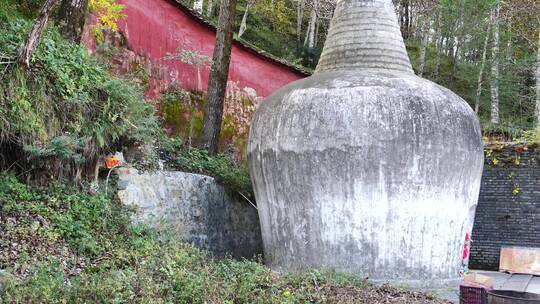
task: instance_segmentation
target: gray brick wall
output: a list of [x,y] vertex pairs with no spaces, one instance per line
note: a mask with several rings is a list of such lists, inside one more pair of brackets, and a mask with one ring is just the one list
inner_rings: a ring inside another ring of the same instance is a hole
[[[540,148],[531,145],[524,152],[521,146],[490,147],[486,148],[486,161],[472,237],[470,269],[498,270],[501,246],[509,246],[540,247],[540,168],[539,164]],[[514,162],[519,156],[519,165]],[[496,158],[497,165],[493,165]]]

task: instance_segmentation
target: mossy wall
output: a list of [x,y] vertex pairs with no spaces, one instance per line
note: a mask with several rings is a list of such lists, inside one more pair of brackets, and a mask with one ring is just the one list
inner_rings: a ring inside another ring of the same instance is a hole
[[[172,87],[163,95],[163,99],[159,102],[159,111],[164,123],[165,130],[170,136],[182,138],[185,143],[190,147],[196,146],[200,137],[202,129],[204,114],[204,107],[206,103],[206,94],[203,92],[191,91],[186,91],[179,88]],[[219,150],[233,157],[234,161],[241,162],[246,160],[247,138],[252,117],[259,99],[248,94],[233,84],[229,83],[225,100],[222,126],[220,136],[220,145]]]

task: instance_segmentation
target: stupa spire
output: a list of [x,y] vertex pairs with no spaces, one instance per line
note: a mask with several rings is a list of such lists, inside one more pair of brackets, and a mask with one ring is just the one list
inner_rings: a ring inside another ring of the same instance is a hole
[[343,70],[358,69],[386,70],[413,73],[412,68],[399,27],[392,0],[340,0],[337,5],[329,30],[328,37],[315,73]]

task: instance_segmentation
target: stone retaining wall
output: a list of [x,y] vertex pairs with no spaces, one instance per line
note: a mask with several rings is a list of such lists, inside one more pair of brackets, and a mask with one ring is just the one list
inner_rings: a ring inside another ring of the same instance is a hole
[[198,247],[208,250],[219,256],[230,254],[236,258],[251,258],[258,255],[262,255],[262,244],[260,228],[257,210],[243,199],[230,194],[211,177],[181,172],[170,172],[166,171],[148,172],[139,174],[136,169],[127,169],[123,168],[118,170],[119,178],[119,197],[122,202],[137,209],[137,219],[158,228],[170,229],[180,240],[192,243]]

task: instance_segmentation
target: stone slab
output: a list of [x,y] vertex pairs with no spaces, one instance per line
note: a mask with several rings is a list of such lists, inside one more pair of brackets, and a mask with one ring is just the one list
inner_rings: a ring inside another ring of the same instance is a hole
[[524,292],[526,291],[529,284],[533,277],[532,275],[528,275],[514,274],[509,277],[500,289],[501,290],[508,290],[513,291]]
[[494,283],[494,290],[504,290],[523,291],[531,293],[540,294],[540,276],[529,275],[519,274],[512,274],[499,272],[487,271],[473,271],[483,275],[488,276],[493,279]]
[[527,289],[527,292],[538,294],[540,294],[540,277],[536,276],[534,276],[532,280],[530,282]]

